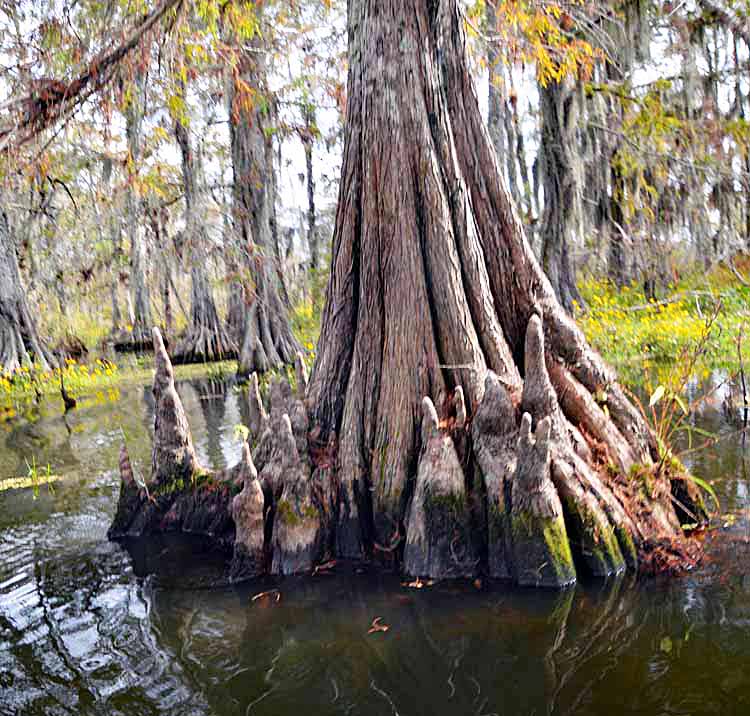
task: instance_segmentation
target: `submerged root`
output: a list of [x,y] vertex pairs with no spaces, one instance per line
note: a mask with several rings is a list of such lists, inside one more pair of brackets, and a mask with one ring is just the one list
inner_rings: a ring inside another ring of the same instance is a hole
[[[479,403],[470,409],[459,386],[442,405],[449,414],[440,416],[430,397],[423,398],[421,444],[410,495],[405,495],[400,523],[393,521],[392,543],[380,547],[381,555],[397,561],[408,575],[433,579],[466,578],[487,574],[523,585],[562,587],[575,582],[581,572],[604,577],[625,570],[661,571],[694,564],[700,551],[681,531],[683,513],[703,520],[706,511],[693,484],[647,464],[640,473],[635,469],[637,453],[574,374],[548,357],[541,318],[532,316],[526,334],[523,384],[507,383],[488,370]],[[271,382],[266,405],[261,394],[256,373],[250,376],[247,409],[249,436],[240,463],[232,469],[212,473],[198,464],[183,406],[174,384],[172,365],[159,331],[154,329],[156,413],[151,475],[147,481],[138,482],[124,447],[121,456],[122,491],[109,537],[143,536],[158,531],[178,530],[209,535],[232,552],[230,575],[235,581],[265,574],[311,573],[321,562],[368,553],[358,511],[373,508],[366,495],[350,494],[351,481],[340,481],[335,433],[319,445],[319,430],[310,424],[306,403],[307,377],[301,355],[296,358],[296,394],[285,379]]]
[[235,359],[238,357],[239,351],[237,346],[221,323],[217,322],[216,326],[197,325],[191,326],[187,333],[180,339],[176,346],[172,358],[174,364],[204,363]]

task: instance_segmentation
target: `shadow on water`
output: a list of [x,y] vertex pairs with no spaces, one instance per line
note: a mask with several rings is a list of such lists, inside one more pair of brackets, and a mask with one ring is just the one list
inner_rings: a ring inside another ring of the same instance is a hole
[[[715,448],[692,456],[692,468],[704,478],[716,480],[727,528],[708,539],[708,557],[697,573],[675,580],[590,582],[563,593],[513,589],[505,585],[442,584],[423,589],[405,588],[393,574],[352,574],[340,565],[338,573],[226,587],[226,556],[214,553],[202,540],[169,538],[119,547],[105,538],[118,490],[117,453],[124,433],[137,469],[148,470],[153,407],[148,390],[132,389],[112,400],[91,400],[64,421],[60,411],[48,408],[3,424],[0,434],[0,480],[24,474],[26,458],[50,466],[63,477],[53,489],[0,491],[0,714],[267,714],[427,714],[750,714],[750,586],[746,454],[737,435],[710,411],[700,416],[701,425],[728,437]],[[228,386],[204,380],[179,384],[202,460],[218,468],[235,462],[240,452],[233,427],[242,421],[242,396]],[[368,633],[377,617],[389,630]]]

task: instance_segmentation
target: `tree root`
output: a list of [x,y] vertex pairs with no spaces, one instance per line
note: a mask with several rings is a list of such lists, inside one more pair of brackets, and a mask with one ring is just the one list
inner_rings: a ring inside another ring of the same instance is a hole
[[237,346],[230,336],[228,330],[218,321],[213,325],[193,325],[176,345],[172,359],[174,364],[202,363],[236,359],[239,352]]

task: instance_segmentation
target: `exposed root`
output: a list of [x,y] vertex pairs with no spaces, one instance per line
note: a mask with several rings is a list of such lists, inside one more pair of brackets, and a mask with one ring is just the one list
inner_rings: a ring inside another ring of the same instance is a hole
[[205,269],[201,266],[195,266],[192,270],[191,322],[186,333],[177,344],[173,352],[172,359],[175,364],[200,363],[238,358],[239,347],[219,318]]
[[294,364],[300,347],[292,332],[286,311],[276,291],[264,284],[258,287],[260,294],[255,297],[246,316],[239,356],[238,375],[243,379],[255,372],[260,373]]

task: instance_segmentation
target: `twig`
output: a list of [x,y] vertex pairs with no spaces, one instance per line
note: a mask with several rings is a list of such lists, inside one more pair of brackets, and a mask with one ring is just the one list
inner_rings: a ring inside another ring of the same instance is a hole
[[748,406],[747,389],[744,366],[744,361],[742,349],[742,345],[744,330],[744,322],[740,326],[737,339],[737,351],[739,366],[739,372],[743,397],[743,429],[747,429],[748,419]]

